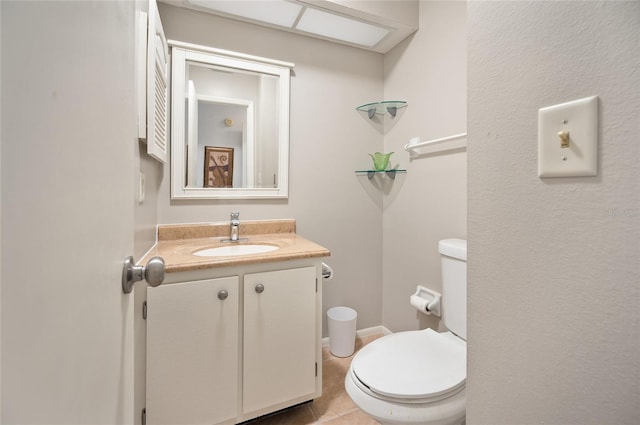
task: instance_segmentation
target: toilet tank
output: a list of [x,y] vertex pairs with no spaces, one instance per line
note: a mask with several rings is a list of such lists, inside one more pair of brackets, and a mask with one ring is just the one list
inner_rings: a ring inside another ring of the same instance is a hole
[[453,333],[466,340],[466,315],[467,299],[466,295],[467,289],[467,270],[466,266],[467,252],[467,241],[460,239],[446,239],[439,242],[439,251],[441,255],[442,281],[442,316],[444,325]]

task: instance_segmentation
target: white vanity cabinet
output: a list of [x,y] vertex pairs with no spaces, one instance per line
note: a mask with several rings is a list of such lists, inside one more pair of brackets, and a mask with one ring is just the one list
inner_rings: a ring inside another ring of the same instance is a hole
[[321,396],[321,262],[314,258],[270,263],[218,268],[168,274],[164,284],[147,290],[147,357],[146,424],[235,424]]

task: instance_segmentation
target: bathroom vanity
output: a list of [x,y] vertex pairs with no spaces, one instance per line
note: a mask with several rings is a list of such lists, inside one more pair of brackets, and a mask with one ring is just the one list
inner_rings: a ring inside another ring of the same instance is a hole
[[[146,326],[146,424],[235,424],[313,399],[321,395],[322,384],[321,355],[322,285],[322,258],[330,254],[327,249],[296,235],[293,219],[265,222],[244,222],[241,226],[241,242],[232,244],[237,247],[273,246],[278,249],[260,253],[225,252],[230,243],[220,241],[228,236],[229,224],[159,226],[158,245],[146,257],[163,256],[167,274],[163,285],[147,288],[145,310]],[[193,255],[202,252],[215,254],[211,256]]]

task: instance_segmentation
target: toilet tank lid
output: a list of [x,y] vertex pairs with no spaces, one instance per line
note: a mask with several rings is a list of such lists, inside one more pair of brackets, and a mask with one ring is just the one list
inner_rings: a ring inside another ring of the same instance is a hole
[[467,259],[467,241],[462,239],[445,239],[439,241],[439,252],[444,255],[466,261]]

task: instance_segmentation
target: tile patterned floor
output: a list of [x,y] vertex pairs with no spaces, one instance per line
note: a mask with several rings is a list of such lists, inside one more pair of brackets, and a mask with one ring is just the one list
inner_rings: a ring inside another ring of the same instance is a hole
[[[332,355],[327,346],[323,351],[323,395],[312,402],[291,408],[268,416],[245,422],[246,425],[309,425],[313,424],[334,425],[380,425],[377,421],[362,412],[351,400],[344,388],[344,379],[353,357],[339,358]],[[378,338],[383,335],[375,335],[356,339],[356,352],[366,344]]]

